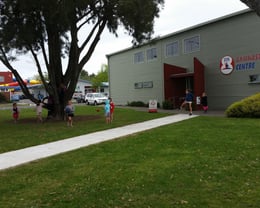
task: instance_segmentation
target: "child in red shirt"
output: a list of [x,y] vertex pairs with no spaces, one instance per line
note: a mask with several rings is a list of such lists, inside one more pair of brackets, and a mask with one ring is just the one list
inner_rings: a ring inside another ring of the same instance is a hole
[[12,108],[14,122],[16,123],[18,121],[19,115],[19,110],[17,106],[17,103],[13,103],[13,110]]
[[111,97],[109,98],[110,102],[110,122],[114,121],[113,120],[113,117],[115,105],[114,104]]

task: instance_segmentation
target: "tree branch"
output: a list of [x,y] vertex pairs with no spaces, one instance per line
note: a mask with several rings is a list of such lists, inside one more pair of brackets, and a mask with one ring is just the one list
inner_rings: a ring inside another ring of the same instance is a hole
[[3,48],[0,45],[0,53],[1,51],[0,59],[3,64],[12,72],[16,79],[19,84],[19,85],[21,88],[21,89],[26,96],[34,102],[36,103],[37,101],[37,99],[35,99],[28,89],[25,82],[24,82],[22,78],[19,74],[16,69],[14,69],[8,60],[8,59]]
[[106,25],[107,21],[105,20],[104,19],[101,25],[100,25],[97,33],[89,48],[87,53],[81,60],[79,64],[80,67],[78,68],[83,68],[83,66],[87,63],[91,56],[94,51],[95,48],[100,39],[100,37]]
[[48,58],[44,44],[44,43],[45,42],[41,41],[40,45],[42,49],[43,57],[48,73],[49,71],[49,63]]
[[44,85],[44,86],[48,93],[49,93],[48,83],[46,81],[42,72],[42,69],[39,62],[38,58],[36,54],[33,50],[32,47],[29,47],[31,53],[34,58],[38,71],[40,77],[42,82]]
[[86,39],[82,44],[79,49],[80,53],[84,50],[86,46],[93,36],[97,28],[100,26],[101,20],[99,20],[94,26],[93,28]]
[[65,99],[70,99],[73,93],[81,70],[78,66],[78,62],[80,54],[78,46],[78,36],[77,38],[78,30],[76,24],[77,23],[76,12],[74,14],[74,18],[71,19],[71,28],[70,32],[71,36],[71,41],[69,55],[69,60],[68,65],[64,78],[64,83],[66,86],[68,90],[67,91]]

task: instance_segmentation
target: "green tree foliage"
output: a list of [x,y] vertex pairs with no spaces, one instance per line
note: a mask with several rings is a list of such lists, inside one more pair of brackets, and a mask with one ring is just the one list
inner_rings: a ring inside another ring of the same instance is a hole
[[[49,73],[45,72],[43,74],[44,80],[49,81],[48,74]],[[38,80],[41,81],[41,78],[39,74],[35,75],[33,77],[34,80]]]
[[[43,83],[48,93],[53,98],[54,116],[62,119],[64,106],[72,96],[81,72],[84,66],[89,60],[95,48],[98,43],[105,28],[107,27],[111,33],[117,35],[117,30],[119,26],[124,27],[128,34],[133,37],[133,43],[136,44],[150,39],[153,32],[154,18],[159,16],[159,12],[164,4],[164,0],[62,0],[0,0],[0,61],[13,73],[20,85],[25,95],[29,97],[32,101],[36,102],[36,99],[31,96],[27,88],[23,83],[17,69],[13,68],[12,63],[19,55],[30,53],[34,60]],[[47,69],[49,81],[46,81],[43,74],[43,69]],[[67,58],[67,64],[62,64],[62,58]]]
[[80,74],[80,79],[87,80],[89,80],[89,76],[87,71],[83,69]]
[[7,101],[7,100],[5,96],[0,92],[0,103],[8,102]]
[[86,80],[90,80],[94,77],[97,76],[93,73],[89,75],[87,71],[83,69],[80,74],[80,79]]
[[96,76],[91,79],[93,88],[98,89],[101,87],[103,81],[104,82],[108,82],[108,65],[104,64],[101,66],[101,70],[98,72]]
[[241,2],[245,3],[247,6],[256,12],[259,17],[260,15],[260,0],[241,0]]

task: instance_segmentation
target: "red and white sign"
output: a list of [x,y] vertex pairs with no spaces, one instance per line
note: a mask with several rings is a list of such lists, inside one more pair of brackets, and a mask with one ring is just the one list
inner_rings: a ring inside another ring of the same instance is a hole
[[150,100],[149,103],[149,112],[157,112],[157,100]]
[[234,64],[235,66],[233,58],[229,56],[226,56],[222,58],[220,62],[220,70],[222,74],[227,75],[231,74],[232,73],[234,69]]

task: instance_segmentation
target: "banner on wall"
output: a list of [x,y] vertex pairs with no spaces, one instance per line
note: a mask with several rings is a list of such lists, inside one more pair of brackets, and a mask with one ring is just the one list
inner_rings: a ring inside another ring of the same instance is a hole
[[226,75],[230,75],[234,70],[237,71],[244,71],[255,70],[257,67],[257,61],[259,61],[260,59],[260,53],[255,53],[257,54],[246,55],[238,56],[235,58],[230,57],[232,56],[224,56],[220,61],[220,70],[222,74]]

